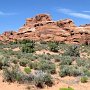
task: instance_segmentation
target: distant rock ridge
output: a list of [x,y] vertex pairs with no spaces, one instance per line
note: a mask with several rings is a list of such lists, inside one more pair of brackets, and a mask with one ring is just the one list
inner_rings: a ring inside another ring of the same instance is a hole
[[89,26],[90,28],[90,24],[83,24],[85,25],[80,25],[80,27],[84,27]]
[[0,34],[0,39],[1,41],[5,41],[8,42],[17,40],[28,39],[38,41],[55,41],[67,43],[72,44],[83,44],[85,43],[90,44],[90,24],[80,25],[78,28],[71,19],[67,19],[55,21],[53,21],[50,15],[46,14],[39,14],[34,17],[32,18],[27,18],[25,24],[20,28],[19,28],[18,32],[11,31],[7,32],[4,32],[1,36]]

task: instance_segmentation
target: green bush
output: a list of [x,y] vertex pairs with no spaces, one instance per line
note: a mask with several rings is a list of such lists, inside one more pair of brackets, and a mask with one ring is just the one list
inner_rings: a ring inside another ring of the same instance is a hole
[[85,59],[77,58],[76,62],[79,67],[84,67],[88,69],[90,69],[90,60]]
[[10,67],[8,66],[10,66],[10,62],[8,58],[5,57],[1,59],[0,62],[0,69],[1,69],[6,66]]
[[56,62],[60,62],[61,60],[61,55],[52,55],[52,59],[56,60],[54,61]]
[[42,88],[43,88],[46,83],[47,86],[51,86],[53,83],[51,76],[41,71],[37,71],[35,74],[34,79],[34,83],[37,87]]
[[52,78],[50,74],[45,74],[44,79],[45,84],[48,86],[52,86],[53,83]]
[[80,59],[82,58],[78,58],[77,57],[76,62],[79,67],[81,66],[85,66],[86,64],[86,60]]
[[22,52],[29,53],[33,53],[35,50],[35,43],[36,42],[33,41],[23,44],[21,51],[22,49]]
[[42,88],[44,87],[44,80],[43,76],[44,78],[44,73],[39,72],[41,73],[36,73],[36,75],[34,77],[34,82],[35,86]]
[[31,69],[29,67],[25,67],[24,70],[27,74],[30,74],[31,73]]
[[[78,66],[76,66],[73,65],[69,67],[69,75],[72,76],[78,76],[82,74],[84,72],[82,71],[81,70]],[[71,69],[70,70],[70,68],[71,68]]]
[[62,65],[61,67],[60,65],[60,70],[59,74],[61,77],[70,76],[78,76],[82,74],[83,72],[84,71],[80,71],[79,67],[75,66],[71,65],[73,66],[66,65]]
[[45,41],[40,41],[40,44],[47,44],[47,42]]
[[71,65],[73,60],[72,61],[72,57],[68,56],[63,56],[59,59],[62,59],[60,61],[60,65]]
[[34,48],[30,48],[33,46],[32,45],[28,43],[28,44],[23,45],[22,48],[22,52],[29,53],[33,53],[35,51]]
[[87,83],[88,81],[88,77],[84,76],[82,77],[81,78],[81,83]]
[[69,87],[67,88],[61,88],[58,90],[75,90],[73,88]]
[[12,63],[17,64],[19,61],[17,58],[11,58]]
[[55,74],[56,73],[56,69],[55,64],[54,64],[51,62],[45,60],[41,60],[43,61],[40,61],[38,65],[38,69],[44,71],[42,72],[52,73],[50,74]]
[[27,59],[23,59],[19,61],[20,66],[26,67],[29,61]]
[[80,57],[79,48],[77,45],[73,45],[71,46],[70,46],[68,50],[64,53],[66,55],[78,57]]
[[64,77],[68,75],[69,73],[69,66],[63,65],[61,67],[60,65],[60,70],[59,75],[62,77]]
[[43,55],[38,55],[39,61],[40,59],[43,60],[41,59],[45,60],[49,60],[53,57],[51,55],[45,54],[41,54]]
[[29,67],[32,69],[37,70],[38,68],[38,62],[29,62],[28,64],[28,68]]
[[34,43],[34,41],[32,40],[26,39],[25,39],[18,41],[19,44],[23,44],[30,43]]
[[10,68],[4,67],[3,71],[4,81],[11,82],[15,82],[15,81],[19,82],[23,82],[24,81],[23,78],[24,80],[24,75],[21,71],[18,66],[14,65],[16,66],[8,67]]
[[89,70],[85,70],[84,73],[84,75],[88,76],[89,78],[90,76],[90,71]]
[[58,43],[56,42],[49,42],[48,44],[50,51],[54,52],[58,52]]
[[34,63],[30,61],[29,61],[27,66],[32,69],[33,69],[33,68],[34,64],[33,66]]
[[29,84],[34,82],[34,75],[31,73],[27,75],[25,75],[24,80],[24,82],[29,83]]
[[14,51],[11,49],[10,49],[6,51],[8,55],[15,55],[15,51]]

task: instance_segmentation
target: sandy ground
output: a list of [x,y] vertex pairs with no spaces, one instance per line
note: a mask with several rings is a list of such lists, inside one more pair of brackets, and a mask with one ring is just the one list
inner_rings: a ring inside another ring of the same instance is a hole
[[[73,90],[90,90],[90,81],[87,83],[81,84],[83,83],[77,82],[74,80],[77,78],[72,77],[68,77],[68,76],[64,78],[58,78],[60,79],[56,80],[55,85],[54,85],[51,87],[44,87],[46,88],[40,90],[44,90],[59,90],[59,88],[64,87],[68,87],[69,86],[73,88],[75,89]],[[0,90],[28,90],[26,88],[30,85],[20,84],[16,83],[12,83],[2,82],[3,80],[1,74],[0,77]],[[35,89],[37,88],[33,89],[29,89],[32,90],[39,90],[41,89]],[[73,82],[74,81],[76,82]]]
[[19,51],[21,49],[18,47],[16,48],[14,48],[13,51]]
[[2,76],[0,76],[0,90],[26,90],[25,87],[27,86],[23,85],[20,85],[16,83],[11,83],[11,84],[6,82],[2,82]]
[[59,53],[50,52],[49,50],[42,50],[40,51],[36,51],[36,54],[47,54],[54,55],[58,55]]

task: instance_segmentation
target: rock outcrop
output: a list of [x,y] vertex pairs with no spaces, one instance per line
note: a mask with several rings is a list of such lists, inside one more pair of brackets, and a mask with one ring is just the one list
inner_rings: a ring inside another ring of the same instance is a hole
[[54,41],[63,42],[71,44],[71,43],[78,44],[84,44],[82,43],[90,44],[90,24],[82,25],[78,27],[77,27],[71,19],[67,19],[55,21],[53,21],[50,15],[44,14],[39,14],[32,18],[28,18],[26,19],[26,23],[17,31],[19,32],[6,32],[1,35],[0,38],[1,41],[12,41],[16,40],[29,39],[39,41]]
[[13,41],[17,34],[17,32],[13,31],[8,31],[4,32],[1,36],[0,34],[0,40],[3,41],[7,42],[12,41]]

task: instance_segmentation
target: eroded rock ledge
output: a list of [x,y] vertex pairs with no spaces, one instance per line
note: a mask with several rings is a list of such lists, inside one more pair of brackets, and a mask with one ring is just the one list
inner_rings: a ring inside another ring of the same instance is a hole
[[25,39],[29,39],[39,41],[54,41],[63,42],[71,44],[81,44],[85,43],[90,44],[90,24],[82,25],[81,24],[78,28],[71,19],[67,19],[55,21],[53,21],[50,15],[46,14],[39,14],[32,18],[28,18],[27,17],[26,22],[18,31],[18,32],[11,31],[7,32],[5,32],[1,35],[0,36],[0,40],[3,41],[8,41],[6,42],[12,41]]

